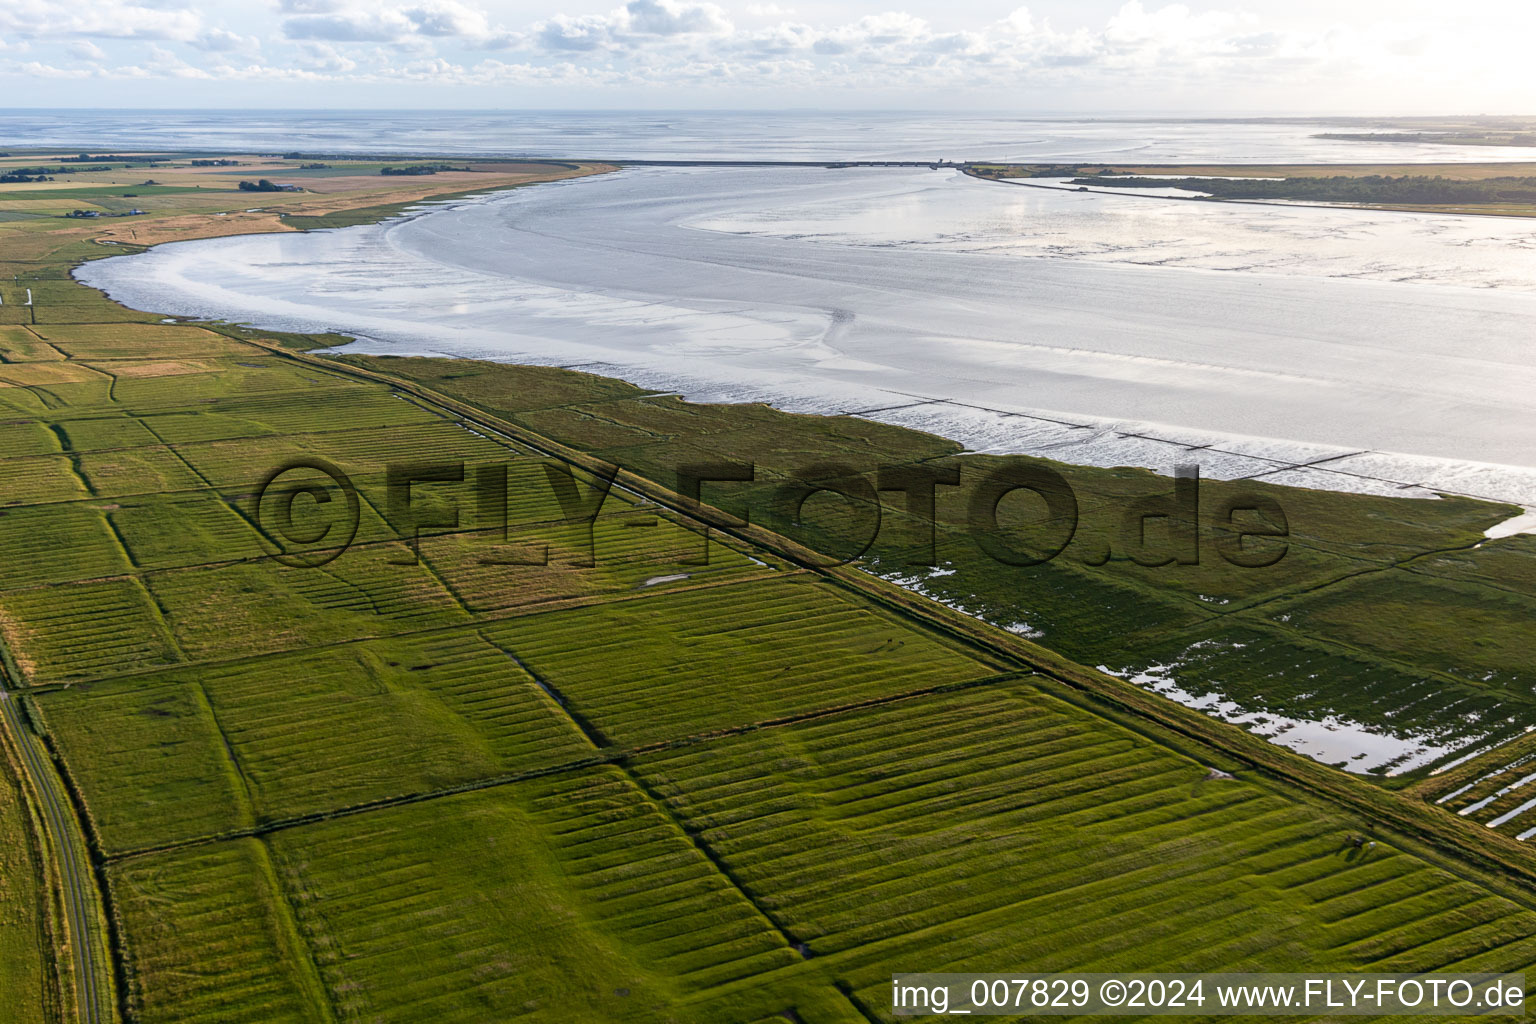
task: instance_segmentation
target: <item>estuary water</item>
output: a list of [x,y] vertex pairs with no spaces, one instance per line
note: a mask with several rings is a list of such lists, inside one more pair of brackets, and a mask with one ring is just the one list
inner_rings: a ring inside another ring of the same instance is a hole
[[855,412],[948,435],[977,450],[1034,452],[1085,464],[1140,465],[1168,473],[1177,462],[1199,461],[1206,475],[1421,496],[1440,489],[1536,505],[1536,223],[1517,219],[1453,217],[1100,195],[978,181],[948,169],[636,168],[435,208],[379,226],[186,242],[84,265],[78,275],[135,308],[358,336],[360,351],[445,354],[577,367],[708,400],[765,400],[799,411]]

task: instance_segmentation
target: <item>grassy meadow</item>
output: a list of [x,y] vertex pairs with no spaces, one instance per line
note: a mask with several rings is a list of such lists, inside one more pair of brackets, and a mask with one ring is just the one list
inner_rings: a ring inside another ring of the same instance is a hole
[[[1082,520],[1058,559],[1008,566],[982,554],[964,525],[975,483],[940,488],[934,522],[887,494],[880,533],[867,548],[868,500],[818,497],[787,513],[781,489],[812,463],[954,467],[964,480],[1045,462],[971,455],[936,437],[856,418],[792,416],[760,406],[698,406],[578,372],[479,363],[306,355],[333,342],[126,311],[68,277],[75,262],[170,238],[339,224],[426,199],[599,169],[506,164],[403,180],[340,161],[314,172],[251,156],[236,168],[194,167],[187,154],[0,194],[0,334],[0,643],[7,699],[54,758],[64,783],[8,768],[0,796],[0,1023],[63,1021],[52,950],[70,931],[48,892],[33,810],[38,787],[59,786],[93,864],[87,895],[110,923],[108,1016],[128,1022],[623,1021],[832,1024],[889,1020],[892,971],[1523,970],[1536,955],[1536,865],[1519,839],[1536,763],[1524,638],[1532,600],[1531,538],[1478,543],[1510,509],[1459,499],[1416,501],[1204,482],[1201,564],[1146,567],[1124,554],[1123,510],[1171,485],[1141,470],[1066,467]],[[1381,729],[1406,718],[1439,724],[1462,763],[1374,779],[1333,770],[1107,676],[1178,662],[1187,679],[1276,713],[1332,714]],[[1208,512],[1255,492],[1281,504],[1289,524],[1287,557],[1264,569],[1230,564],[1233,529]],[[294,500],[289,530],[262,479],[294,461],[332,465],[356,486],[356,538],[341,551],[345,495]],[[774,531],[710,530],[675,507],[678,465],[753,461],[756,482],[706,485],[705,501]],[[164,182],[135,218],[66,218],[72,193],[126,186],[128,175]],[[390,466],[463,461],[464,479],[418,483],[411,513],[390,502]],[[1040,508],[1011,498],[997,506],[998,527],[1016,539],[1052,530]],[[304,193],[237,193],[233,182],[259,176],[302,183]],[[607,488],[602,462],[630,471]]]

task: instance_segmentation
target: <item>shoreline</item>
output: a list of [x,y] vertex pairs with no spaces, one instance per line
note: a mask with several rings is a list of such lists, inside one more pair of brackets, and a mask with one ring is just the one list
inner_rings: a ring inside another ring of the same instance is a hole
[[[1278,480],[1280,485],[1344,494],[1366,493],[1417,501],[1443,494],[1520,507],[1507,518],[1520,521],[1536,503],[1536,467],[1432,455],[1411,454],[1332,443],[1174,425],[1151,420],[1063,412],[1044,407],[1000,408],[944,395],[884,392],[856,402],[794,393],[763,383],[743,389],[723,381],[599,359],[526,358],[532,353],[495,354],[442,351],[417,341],[375,339],[365,327],[341,325],[342,313],[325,325],[288,322],[277,313],[263,324],[259,319],[227,321],[291,333],[309,334],[321,329],[353,339],[346,344],[329,347],[324,354],[398,355],[402,351],[425,357],[483,359],[504,364],[574,368],[662,393],[677,393],[698,405],[763,402],[790,412],[855,416],[956,441],[972,452],[1028,455],[1066,466],[1095,467],[1133,466],[1170,479],[1169,467],[1187,456],[1205,457],[1204,471],[1216,480],[1259,479],[1280,473],[1306,481]],[[473,195],[458,194],[404,204],[423,208],[391,213],[352,226],[382,230],[431,214],[496,201],[512,189],[477,189]],[[1506,485],[1494,491],[1474,481],[1506,474]],[[99,261],[93,260],[74,267],[74,279],[95,288],[79,271]],[[1201,268],[1176,268],[1200,273],[1228,274],[1236,272]],[[196,316],[178,312],[176,319],[190,323],[203,322]],[[121,302],[108,285],[99,288],[115,302]],[[1046,435],[1032,442],[1024,436],[1032,433]],[[1075,191],[1031,184],[1047,191]],[[1391,288],[1394,282],[1368,282]]]

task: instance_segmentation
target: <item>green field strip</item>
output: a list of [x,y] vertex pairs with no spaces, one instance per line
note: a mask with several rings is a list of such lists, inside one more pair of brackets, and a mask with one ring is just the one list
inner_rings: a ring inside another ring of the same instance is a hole
[[58,440],[46,426],[37,420],[24,419],[5,422],[0,422],[0,478],[4,478],[6,465],[11,459],[23,456],[55,455],[61,452]]
[[221,561],[242,561],[267,557],[268,551],[260,535],[218,495],[206,493],[174,497],[152,496],[121,499],[121,504],[107,513],[137,570],[165,569]]
[[7,301],[13,312],[30,314],[29,321],[31,325],[39,326],[64,323],[109,323],[152,322],[161,318],[157,315],[130,310],[108,299],[102,294],[91,289],[83,288],[70,278],[52,279],[37,276],[25,278],[23,284],[32,290],[33,305],[24,309],[18,302]]
[[246,799],[221,740],[217,723],[201,699],[194,682],[164,681],[98,688],[88,693],[55,692],[36,695],[37,705],[55,745],[65,757],[88,810],[104,853],[110,856],[131,846],[169,843],[184,835],[215,832],[250,823]]
[[100,504],[92,502],[35,507],[14,508],[0,512],[0,546],[7,554],[0,566],[0,590],[12,590],[95,578],[119,576],[129,571],[129,565],[106,519],[106,512]]
[[46,413],[49,407],[27,389],[18,387],[0,387],[0,410],[19,416],[32,416]]
[[149,597],[136,580],[129,578],[0,593],[0,628],[27,683],[34,684],[116,674],[175,663],[176,655]]
[[522,456],[450,423],[438,421],[413,425],[377,427],[357,427],[289,433],[279,437],[241,437],[175,444],[176,450],[219,487],[251,486],[292,458],[319,457],[333,463],[351,476],[362,477],[381,473],[392,463],[469,463],[468,481],[473,479],[473,467],[479,464],[495,465],[513,462]]
[[[653,519],[648,512],[615,512],[602,515],[591,525],[552,523],[524,524],[511,532],[509,541],[503,542],[498,531],[487,533],[460,533],[424,538],[419,545],[422,558],[476,615],[490,615],[555,602],[645,591],[656,594],[735,579],[760,578],[776,571],[731,548],[713,541],[708,544],[708,565],[695,564],[707,548],[702,537],[669,519],[655,518],[653,525],[636,524],[636,518]],[[540,564],[506,564],[513,560]]]
[[330,382],[303,393],[224,397],[210,393],[198,408],[187,408],[197,394],[187,389],[184,380],[173,396],[175,404],[122,406],[138,417],[165,442],[177,445],[221,440],[331,431],[335,422],[348,422],[352,429],[366,427],[385,428],[442,422],[440,418],[385,391]]
[[258,357],[263,354],[261,349],[195,326],[156,324],[117,324],[36,325],[31,331],[72,360],[121,359],[160,359],[190,356],[220,356],[243,355]]
[[76,500],[90,496],[75,472],[69,458],[63,455],[43,455],[8,459],[0,464],[0,508],[43,502]]
[[[1420,952],[1429,954],[1442,972],[1480,972],[1497,970],[1499,965],[1507,963],[1536,963],[1536,938],[1523,928],[1524,922],[1512,917],[1498,921],[1499,927],[1485,928],[1474,936],[1462,934],[1453,948],[1440,949],[1445,940],[1425,948]],[[1409,971],[1418,969],[1410,966]]]
[[[62,523],[86,509],[107,512],[140,571],[197,567],[270,557],[281,548],[276,538],[246,529],[255,526],[253,494],[211,490],[174,451],[160,447],[76,455],[86,487],[120,473],[142,489],[145,485],[139,475],[147,469],[161,479],[172,477],[180,486],[136,493],[106,493],[16,506],[31,523],[52,515]],[[521,565],[548,546],[551,566],[574,567],[589,558],[586,525],[566,519],[539,461],[508,464],[509,491],[504,509],[509,538],[503,542],[495,530],[484,529],[472,472],[453,497],[461,526],[423,530],[444,555],[472,575],[533,576],[537,565]],[[717,542],[711,544],[708,566],[690,565],[704,549],[698,535],[666,515],[654,522],[656,509],[640,513],[641,523],[613,518],[636,508],[632,498],[611,494],[595,524],[597,568],[621,573],[636,586],[656,576],[680,574],[697,579],[748,564],[743,556]],[[354,549],[400,539],[380,513],[386,491],[384,478],[361,475],[351,478],[364,502]],[[428,518],[436,511],[454,513],[455,506],[436,501],[429,487],[413,504],[416,514]],[[317,472],[297,471],[304,484],[315,482],[334,487]],[[481,586],[504,591],[513,583],[482,580]],[[616,529],[629,524],[660,529]],[[294,448],[294,458],[303,457],[304,449]]]
[[340,383],[327,375],[271,360],[262,352],[250,357],[227,356],[193,357],[182,360],[128,361],[96,361],[95,365],[114,368],[120,379],[115,392],[119,406],[140,415],[160,415],[195,405],[218,408],[251,400],[285,397],[297,404],[328,401]]
[[89,206],[92,199],[122,198],[125,190],[138,196],[154,196],[181,193],[199,193],[231,190],[218,190],[204,189],[193,186],[143,185],[118,185],[114,184],[96,187],[86,186],[79,187],[0,191],[0,201],[86,201]]
[[159,444],[158,438],[137,419],[122,413],[116,413],[77,418],[52,420],[52,425],[66,441],[70,452],[89,452],[116,449],[135,449]]
[[[391,561],[407,561],[435,583],[452,601],[456,609],[467,618],[472,616],[474,611],[451,580],[442,573],[430,558],[424,557],[422,550],[421,528],[412,526],[402,529],[406,524],[392,524],[388,522],[388,507],[365,493],[360,493],[359,502],[370,510],[370,517],[393,529],[401,543],[398,548],[391,547]],[[456,510],[442,510],[453,512],[445,518],[456,524],[461,520]],[[421,518],[428,517],[417,511]]]
[[1536,731],[1531,731],[1504,743],[1491,746],[1461,763],[1437,775],[1431,775],[1406,788],[1405,792],[1418,796],[1433,804],[1458,812],[1467,805],[1482,799],[1536,771]]
[[67,357],[26,326],[0,325],[0,363],[18,363],[48,361],[61,361]]
[[[296,896],[301,919],[343,1013],[384,1021],[517,1019],[604,1020],[671,1020],[680,999],[711,986],[713,978],[770,969],[799,959],[741,896],[718,878],[707,860],[615,768],[599,769],[482,794],[291,830],[272,840],[282,875]],[[360,846],[368,849],[375,870],[364,880],[347,868]],[[436,847],[421,844],[422,825],[430,821],[430,831],[453,839]],[[670,893],[670,899],[646,912],[653,892]],[[628,908],[622,915],[607,912],[615,904]],[[701,932],[695,921],[714,922]]]
[[[346,810],[354,799],[374,806],[394,793],[421,800],[423,792],[454,783],[500,785],[519,765],[579,765],[591,751],[576,731],[561,727],[564,717],[551,698],[509,658],[466,633],[253,661],[223,670],[181,670],[159,682],[147,678],[42,694],[61,748],[68,750],[88,803],[123,809],[124,817],[99,822],[105,847],[115,854],[135,848],[160,848],[222,834],[267,832],[288,820]],[[412,649],[457,651],[451,658],[393,670],[395,682],[376,694],[358,688],[358,658],[380,673],[379,657]],[[264,827],[250,829],[229,814],[241,801],[218,786],[197,787],[196,780],[230,775],[225,753],[236,759],[258,802]],[[182,719],[193,715],[199,679],[218,718],[190,734]],[[276,689],[264,681],[274,677],[306,680]],[[185,779],[167,789],[152,780]],[[766,728],[780,723],[753,723],[742,728]],[[413,751],[406,763],[397,763],[401,751]],[[469,680],[458,679],[468,668],[476,668]],[[810,715],[840,713],[817,707]]]
[[147,1023],[218,1020],[222,1022],[308,1022],[333,1020],[323,991],[304,966],[308,958],[287,921],[283,894],[276,890],[264,850],[257,840],[245,839],[128,862],[108,869],[127,940],[130,998],[135,1020]]
[[[606,604],[600,612],[584,610],[500,621],[487,626],[488,634],[566,696],[573,706],[618,743],[634,745],[855,700],[992,675],[995,669],[858,606],[814,582],[780,581],[737,585],[730,600],[712,590],[660,596],[634,604]],[[611,664],[631,666],[620,678],[612,676]]]
[[420,566],[399,563],[409,554],[402,544],[357,549],[321,568],[294,568],[269,560],[156,573],[147,581],[164,610],[171,630],[191,660],[203,662],[331,644],[351,639],[418,631],[470,621],[448,592]]
[[230,792],[236,797],[236,821],[243,823],[254,823],[256,818],[254,785],[243,767],[241,758],[213,707],[206,687],[199,678],[190,688],[198,709],[217,734],[224,756],[222,764]]
[[74,457],[76,469],[96,496],[103,498],[127,497],[144,494],[164,494],[198,490],[204,487],[204,483],[170,447],[155,445],[146,447],[82,452]]
[[[578,759],[590,752],[529,678],[489,646],[468,635],[452,646],[471,679],[452,684],[453,662],[437,662],[438,653],[405,645],[375,645],[357,650],[345,661],[300,656],[287,661],[303,680],[291,682],[279,698],[271,694],[264,672],[203,674],[210,697],[255,790],[262,819],[271,820],[474,781],[490,776]],[[402,656],[418,662],[390,664]]]

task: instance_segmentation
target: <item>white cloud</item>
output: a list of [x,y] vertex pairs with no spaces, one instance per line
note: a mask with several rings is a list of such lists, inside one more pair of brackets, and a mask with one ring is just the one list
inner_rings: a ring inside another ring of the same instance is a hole
[[355,8],[320,14],[307,14],[290,17],[283,22],[283,34],[291,40],[319,40],[353,42],[385,42],[397,40],[409,34],[413,27],[410,21],[396,9],[370,10]]
[[351,71],[357,67],[356,62],[340,53],[336,48],[327,43],[303,43],[297,49],[298,55],[294,62],[297,67],[304,70],[333,73],[343,73]]
[[632,0],[624,9],[627,31],[635,34],[665,36],[702,33],[707,34],[724,34],[733,28],[719,7],[711,3],[684,5],[671,0]]
[[281,22],[283,33],[287,39],[352,43],[369,42],[394,44],[412,52],[431,52],[422,40],[447,40],[477,49],[504,49],[526,44],[526,35],[495,26],[483,10],[457,0],[426,0],[394,6],[360,5],[332,0],[282,0],[282,11],[292,14]]
[[76,79],[93,77],[99,73],[95,68],[62,68],[35,61],[26,62],[12,61],[0,62],[0,74],[20,76],[41,79]]
[[280,0],[278,10],[284,13],[297,14],[310,14],[329,13],[343,9],[346,5],[345,0]]
[[[39,78],[67,71],[123,78],[191,78],[432,84],[447,87],[505,84],[627,90],[731,87],[837,98],[967,96],[992,104],[1011,96],[1075,96],[1087,89],[1108,97],[1204,96],[1217,105],[1230,105],[1232,84],[1262,84],[1274,94],[1302,83],[1327,96],[1349,80],[1390,96],[1390,82],[1414,85],[1428,96],[1428,82],[1474,77],[1536,100],[1519,71],[1524,35],[1511,29],[1495,40],[1425,6],[1406,13],[1384,3],[1372,5],[1382,21],[1346,24],[1355,6],[1338,4],[1340,11],[1260,4],[1258,0],[1129,0],[1089,22],[1065,0],[1034,0],[989,25],[931,2],[859,17],[834,17],[822,12],[844,9],[803,7],[800,18],[773,0],[607,0],[593,13],[568,13],[502,24],[490,12],[512,9],[482,0],[273,0],[232,7],[227,24],[214,21],[215,1],[153,0],[0,0],[0,31],[11,55],[32,46]],[[181,44],[146,61],[124,54],[118,39]],[[486,50],[509,54],[507,60],[484,60]]]
[[412,24],[416,32],[423,35],[440,37],[455,36],[482,38],[491,33],[490,25],[484,13],[454,0],[434,0],[432,2],[405,9],[401,12]]
[[723,37],[734,29],[721,8],[712,3],[681,3],[676,0],[632,0],[627,5],[603,15],[587,15],[576,17],[558,15],[534,26],[534,34],[541,45],[550,50],[586,52],[639,46],[660,39],[697,36]]
[[1028,7],[1019,7],[998,23],[998,28],[1005,32],[1021,36],[1026,36],[1031,34],[1035,31],[1036,27],[1032,13]]
[[807,25],[795,23],[781,23],[769,28],[752,31],[744,34],[738,39],[739,48],[766,55],[782,55],[803,51],[811,45],[815,37],[815,30]]
[[186,40],[195,37],[201,27],[201,18],[195,11],[180,9],[166,10],[139,3],[126,3],[119,0],[79,0],[67,4],[37,0],[7,0],[0,7],[0,30],[25,38],[76,38]]
[[612,43],[612,27],[608,18],[602,16],[590,15],[573,18],[562,14],[535,26],[535,34],[542,45],[550,50],[573,51],[594,51]]
[[243,36],[224,29],[215,28],[206,30],[190,41],[190,45],[197,49],[210,53],[253,52],[260,48],[260,40],[254,37]]

